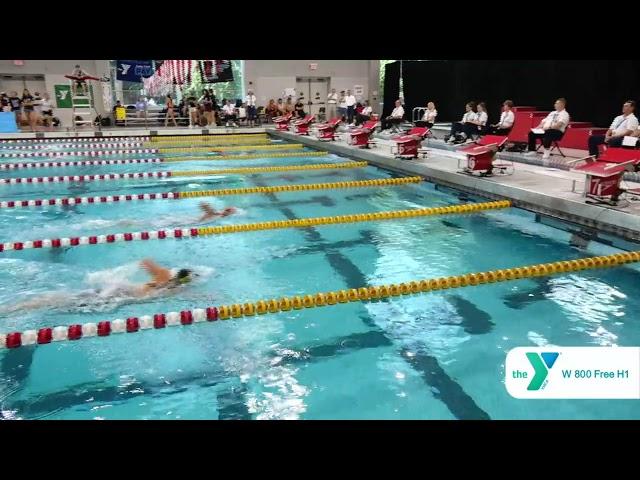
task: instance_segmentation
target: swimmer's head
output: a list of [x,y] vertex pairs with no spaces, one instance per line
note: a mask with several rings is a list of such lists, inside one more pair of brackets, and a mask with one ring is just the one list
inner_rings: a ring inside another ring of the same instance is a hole
[[189,283],[192,279],[192,271],[188,269],[180,269],[174,278],[176,282],[176,283],[180,284]]
[[233,214],[237,212],[237,209],[234,207],[228,207],[224,209],[221,215],[222,217],[227,216]]

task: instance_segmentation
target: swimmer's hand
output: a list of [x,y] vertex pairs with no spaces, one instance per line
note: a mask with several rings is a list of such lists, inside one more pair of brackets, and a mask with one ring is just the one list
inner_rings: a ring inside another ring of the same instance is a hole
[[145,269],[152,277],[152,282],[149,283],[157,287],[163,286],[171,280],[172,276],[170,270],[162,267],[150,259],[144,259],[140,264],[141,268]]

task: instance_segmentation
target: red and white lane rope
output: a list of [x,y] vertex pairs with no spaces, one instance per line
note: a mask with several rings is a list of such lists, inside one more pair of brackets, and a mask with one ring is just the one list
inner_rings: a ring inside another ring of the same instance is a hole
[[118,195],[66,198],[37,199],[8,201],[0,201],[0,208],[12,208],[26,207],[73,205],[107,203],[131,201],[137,201],[163,199],[177,199],[181,198],[179,193],[167,192],[159,193],[137,194],[131,195]]
[[150,136],[133,136],[119,137],[103,136],[101,137],[71,137],[73,138],[65,137],[46,138],[26,139],[4,139],[0,140],[0,144],[8,144],[35,143],[37,144],[48,143],[67,142],[76,144],[86,142],[103,142],[108,141],[115,142],[138,141],[145,142],[150,140]]
[[100,181],[145,178],[159,178],[170,177],[173,172],[157,172],[120,173],[116,174],[88,175],[60,176],[36,177],[25,177],[5,179],[0,179],[0,184],[48,183],[61,183],[77,181]]
[[107,143],[66,143],[51,145],[40,144],[36,145],[12,146],[4,146],[0,148],[7,150],[39,150],[48,149],[52,147],[63,148],[99,148],[140,147],[144,146],[143,142],[129,142]]
[[151,153],[159,153],[159,149],[141,148],[137,148],[135,149],[113,150],[90,150],[74,152],[58,152],[60,151],[42,152],[14,153],[4,153],[0,154],[0,158],[21,158],[44,157],[66,157],[70,156],[81,157],[92,157],[108,155],[136,154]]
[[[154,231],[148,231],[89,236],[73,237],[68,237],[53,239],[48,239],[20,242],[10,242],[0,243],[0,252],[6,251],[45,248],[58,248],[70,246],[103,244],[104,243],[114,243],[147,240],[151,240],[171,238],[182,238],[195,237],[199,235],[199,228],[185,228],[183,229],[165,229]],[[164,198],[175,198],[173,193],[163,193]],[[88,197],[92,199],[95,197]]]
[[205,309],[196,309],[177,312],[169,312],[165,314],[156,314],[152,316],[131,317],[126,319],[117,319],[110,321],[92,322],[67,326],[47,327],[36,330],[29,330],[22,332],[14,332],[7,334],[0,334],[0,348],[17,348],[23,346],[71,340],[98,336],[103,337],[121,333],[131,333],[151,329],[160,329],[173,326],[186,325],[203,322],[212,322],[219,319],[218,309],[214,307],[209,307]]
[[10,163],[0,163],[0,170],[24,169],[33,168],[46,168],[65,167],[88,166],[113,165],[143,163],[159,163],[163,162],[163,159],[155,157],[157,158],[135,159],[113,160],[97,160],[75,161],[53,162],[32,162]]

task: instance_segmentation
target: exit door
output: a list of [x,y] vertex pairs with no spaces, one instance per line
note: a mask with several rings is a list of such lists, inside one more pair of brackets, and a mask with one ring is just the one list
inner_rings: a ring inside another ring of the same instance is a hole
[[318,116],[320,108],[324,107],[326,110],[326,102],[328,93],[329,77],[296,77],[296,91],[298,94],[298,98],[305,106],[305,113]]

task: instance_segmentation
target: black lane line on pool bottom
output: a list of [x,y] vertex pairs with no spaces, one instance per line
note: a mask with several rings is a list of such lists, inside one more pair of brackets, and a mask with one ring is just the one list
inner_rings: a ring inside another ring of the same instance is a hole
[[[478,406],[474,401],[439,365],[437,359],[422,352],[416,352],[414,357],[410,358],[409,364],[421,374],[421,376],[430,387],[436,387],[438,394],[433,396],[442,401],[458,419],[490,419],[489,415]],[[338,251],[324,251],[329,263],[335,271],[342,276],[348,288],[358,288],[367,284],[365,275],[353,262]],[[316,228],[310,227],[300,229],[308,241],[326,243]],[[363,322],[374,331],[378,332],[392,342],[385,333],[368,314],[366,317],[360,316]],[[285,207],[279,209],[290,221],[298,218],[291,209]],[[273,193],[263,194],[277,203],[279,198]],[[254,179],[256,186],[266,186],[258,179]],[[401,357],[409,360],[406,354]]]
[[218,397],[218,401],[223,407],[218,413],[220,419],[252,419],[240,393],[245,389],[241,384],[232,382],[226,371],[220,371],[212,375],[203,373],[185,376],[180,378],[172,379],[169,385],[162,383],[153,383],[145,381],[135,381],[125,386],[116,386],[103,382],[90,382],[77,385],[69,389],[45,394],[36,394],[33,398],[16,400],[7,406],[3,406],[3,410],[17,411],[17,416],[29,419],[42,419],[75,407],[102,404],[119,404],[134,399],[143,400],[158,397],[172,395],[195,388],[205,389],[202,395],[214,394]]

